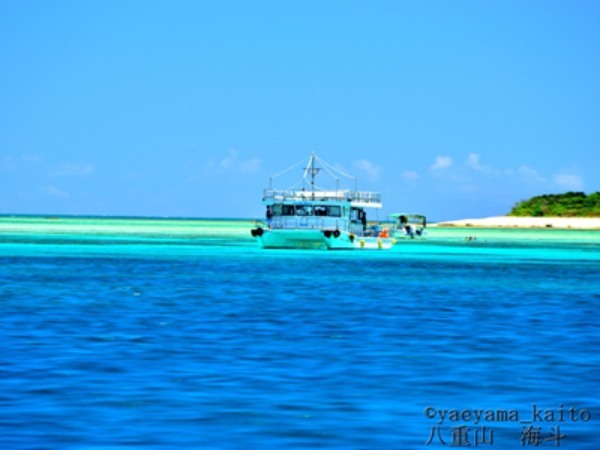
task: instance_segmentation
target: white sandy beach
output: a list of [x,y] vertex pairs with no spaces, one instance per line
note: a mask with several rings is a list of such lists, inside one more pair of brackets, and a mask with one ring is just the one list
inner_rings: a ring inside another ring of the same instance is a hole
[[433,226],[444,227],[469,227],[492,228],[550,228],[563,229],[586,230],[600,230],[600,218],[559,217],[522,217],[497,216],[477,219],[464,219],[451,221],[439,222]]

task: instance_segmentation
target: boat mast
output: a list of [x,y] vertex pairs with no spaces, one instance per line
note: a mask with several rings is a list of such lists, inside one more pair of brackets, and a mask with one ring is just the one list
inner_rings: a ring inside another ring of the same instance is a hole
[[311,178],[311,188],[312,198],[314,201],[315,195],[315,185],[314,181],[316,174],[318,174],[320,170],[320,168],[315,167],[316,154],[313,151],[309,162]]
[[314,165],[315,157],[315,155],[313,151],[311,154],[311,186],[312,198],[314,201],[315,194],[314,185],[315,169]]

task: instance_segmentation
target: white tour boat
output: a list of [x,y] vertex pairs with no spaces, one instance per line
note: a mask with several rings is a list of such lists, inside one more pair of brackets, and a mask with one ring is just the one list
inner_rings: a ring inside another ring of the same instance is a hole
[[[367,208],[382,208],[381,193],[359,191],[339,188],[339,178],[336,174],[355,179],[328,164],[312,153],[304,169],[301,188],[292,188],[283,190],[273,189],[271,180],[271,186],[264,190],[263,203],[266,208],[266,221],[258,223],[251,233],[263,248],[324,249],[389,249],[395,241],[393,237],[375,234],[371,228],[367,228]],[[322,171],[329,173],[336,181],[336,189],[326,189],[315,186],[315,178]],[[280,175],[300,164],[298,163],[278,175]]]

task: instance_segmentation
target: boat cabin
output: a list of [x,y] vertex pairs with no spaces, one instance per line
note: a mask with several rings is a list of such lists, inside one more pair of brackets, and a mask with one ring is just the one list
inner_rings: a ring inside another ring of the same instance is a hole
[[300,229],[343,230],[359,236],[363,235],[366,227],[367,219],[367,214],[362,204],[377,207],[380,201],[375,193],[357,200],[353,200],[353,193],[349,191],[330,192],[328,196],[321,192],[315,192],[314,199],[312,194],[305,191],[291,192],[282,192],[269,190],[262,199],[266,206],[267,226],[272,229]]

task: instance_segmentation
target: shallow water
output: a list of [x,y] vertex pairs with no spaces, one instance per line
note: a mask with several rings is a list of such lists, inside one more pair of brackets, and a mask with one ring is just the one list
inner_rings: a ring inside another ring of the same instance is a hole
[[18,449],[215,448],[288,448],[397,449],[478,446],[503,449],[531,446],[595,449],[599,447],[600,338],[598,318],[600,299],[600,231],[434,229],[424,241],[400,241],[391,251],[319,251],[259,250],[249,235],[250,221],[0,217],[0,334],[3,344],[0,372],[0,448]]

